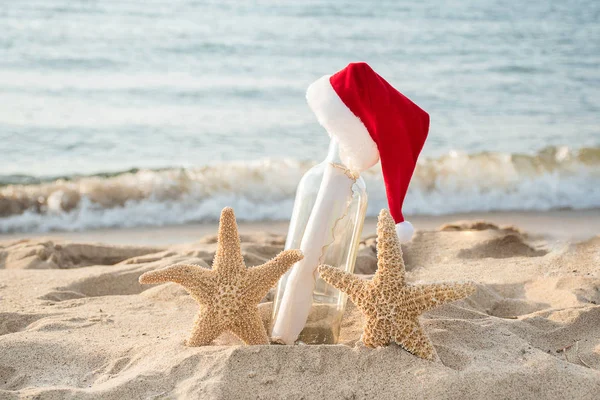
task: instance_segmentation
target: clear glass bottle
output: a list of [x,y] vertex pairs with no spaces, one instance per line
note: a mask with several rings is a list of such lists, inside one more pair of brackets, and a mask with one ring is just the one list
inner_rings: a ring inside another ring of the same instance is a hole
[[[301,249],[306,257],[284,275],[278,285],[274,302],[272,332],[275,341],[290,344],[300,328],[301,330],[296,340],[309,344],[333,344],[338,342],[342,318],[346,302],[346,295],[329,285],[319,277],[316,269],[319,264],[327,264],[351,273],[353,272],[365,217],[367,205],[366,187],[362,178],[348,170],[340,160],[338,142],[332,138],[326,160],[307,171],[299,183],[285,248],[290,249]],[[305,268],[304,278],[298,278],[298,268]],[[308,292],[306,301],[303,297],[312,287],[312,298]],[[302,319],[308,314],[305,325]],[[310,270],[314,271],[314,275],[308,275]],[[298,292],[300,286],[304,294]],[[290,304],[294,301],[301,304]]]

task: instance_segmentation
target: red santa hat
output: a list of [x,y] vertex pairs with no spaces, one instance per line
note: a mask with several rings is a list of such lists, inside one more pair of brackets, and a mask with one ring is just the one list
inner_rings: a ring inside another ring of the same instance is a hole
[[393,87],[364,62],[350,64],[336,74],[324,76],[310,85],[307,91],[307,100],[310,107],[328,133],[339,141],[341,158],[349,169],[360,172],[374,166],[380,158],[390,212],[396,223],[396,231],[401,242],[410,241],[414,231],[411,223],[403,219],[402,207],[417,160],[426,139],[429,128],[429,115],[401,93]]

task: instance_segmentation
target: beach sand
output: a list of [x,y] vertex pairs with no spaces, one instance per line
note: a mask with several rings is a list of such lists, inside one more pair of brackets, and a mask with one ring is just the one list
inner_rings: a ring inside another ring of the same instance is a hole
[[[403,246],[409,281],[433,282],[459,280],[475,281],[479,290],[470,298],[435,309],[422,317],[422,323],[436,348],[440,361],[432,362],[419,359],[395,345],[373,350],[360,345],[361,316],[349,302],[338,346],[243,346],[231,335],[221,336],[211,347],[193,348],[183,346],[197,311],[196,304],[179,285],[139,286],[138,277],[144,272],[181,262],[210,266],[215,248],[215,225],[173,227],[57,234],[44,238],[22,235],[0,237],[0,398],[51,398],[164,399],[171,398],[248,399],[474,399],[596,399],[600,388],[600,238],[600,213],[595,210],[578,212],[514,213],[412,218],[419,230],[411,243]],[[283,249],[285,223],[240,224],[243,252],[248,266],[260,264]],[[370,276],[376,269],[374,222],[367,222],[355,272]],[[260,306],[268,324],[272,293]]]

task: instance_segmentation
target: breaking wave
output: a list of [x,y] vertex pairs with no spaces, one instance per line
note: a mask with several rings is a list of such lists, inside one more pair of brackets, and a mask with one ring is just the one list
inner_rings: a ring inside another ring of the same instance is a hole
[[[216,220],[223,206],[234,206],[238,220],[284,220],[290,218],[296,186],[304,172],[315,162],[271,159],[251,162],[232,162],[185,169],[136,170],[110,175],[101,175],[42,180],[27,176],[0,176],[0,232],[44,232],[58,230],[83,230],[99,228],[167,225]],[[438,158],[421,158],[415,172],[404,206],[405,214],[442,214],[469,211],[579,209],[600,207],[600,147],[571,150],[566,147],[549,147],[533,155],[485,152],[474,154],[452,152]],[[381,173],[376,167],[363,174],[369,193],[369,215],[374,216],[387,205]]]

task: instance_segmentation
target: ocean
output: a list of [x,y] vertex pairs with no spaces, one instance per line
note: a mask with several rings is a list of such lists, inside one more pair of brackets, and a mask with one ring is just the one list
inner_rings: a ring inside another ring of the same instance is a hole
[[[290,217],[296,185],[304,172],[326,156],[328,138],[305,102],[305,90],[313,80],[342,68],[351,61],[365,61],[431,115],[431,129],[405,203],[405,214],[435,214],[495,210],[600,209],[600,2],[590,0],[521,2],[493,0],[429,1],[227,1],[153,0],[145,1],[21,0],[0,2],[0,232],[36,232],[176,224],[215,220],[224,206],[233,206],[239,220],[284,220]],[[369,193],[369,216],[387,205],[379,169],[364,173]]]

